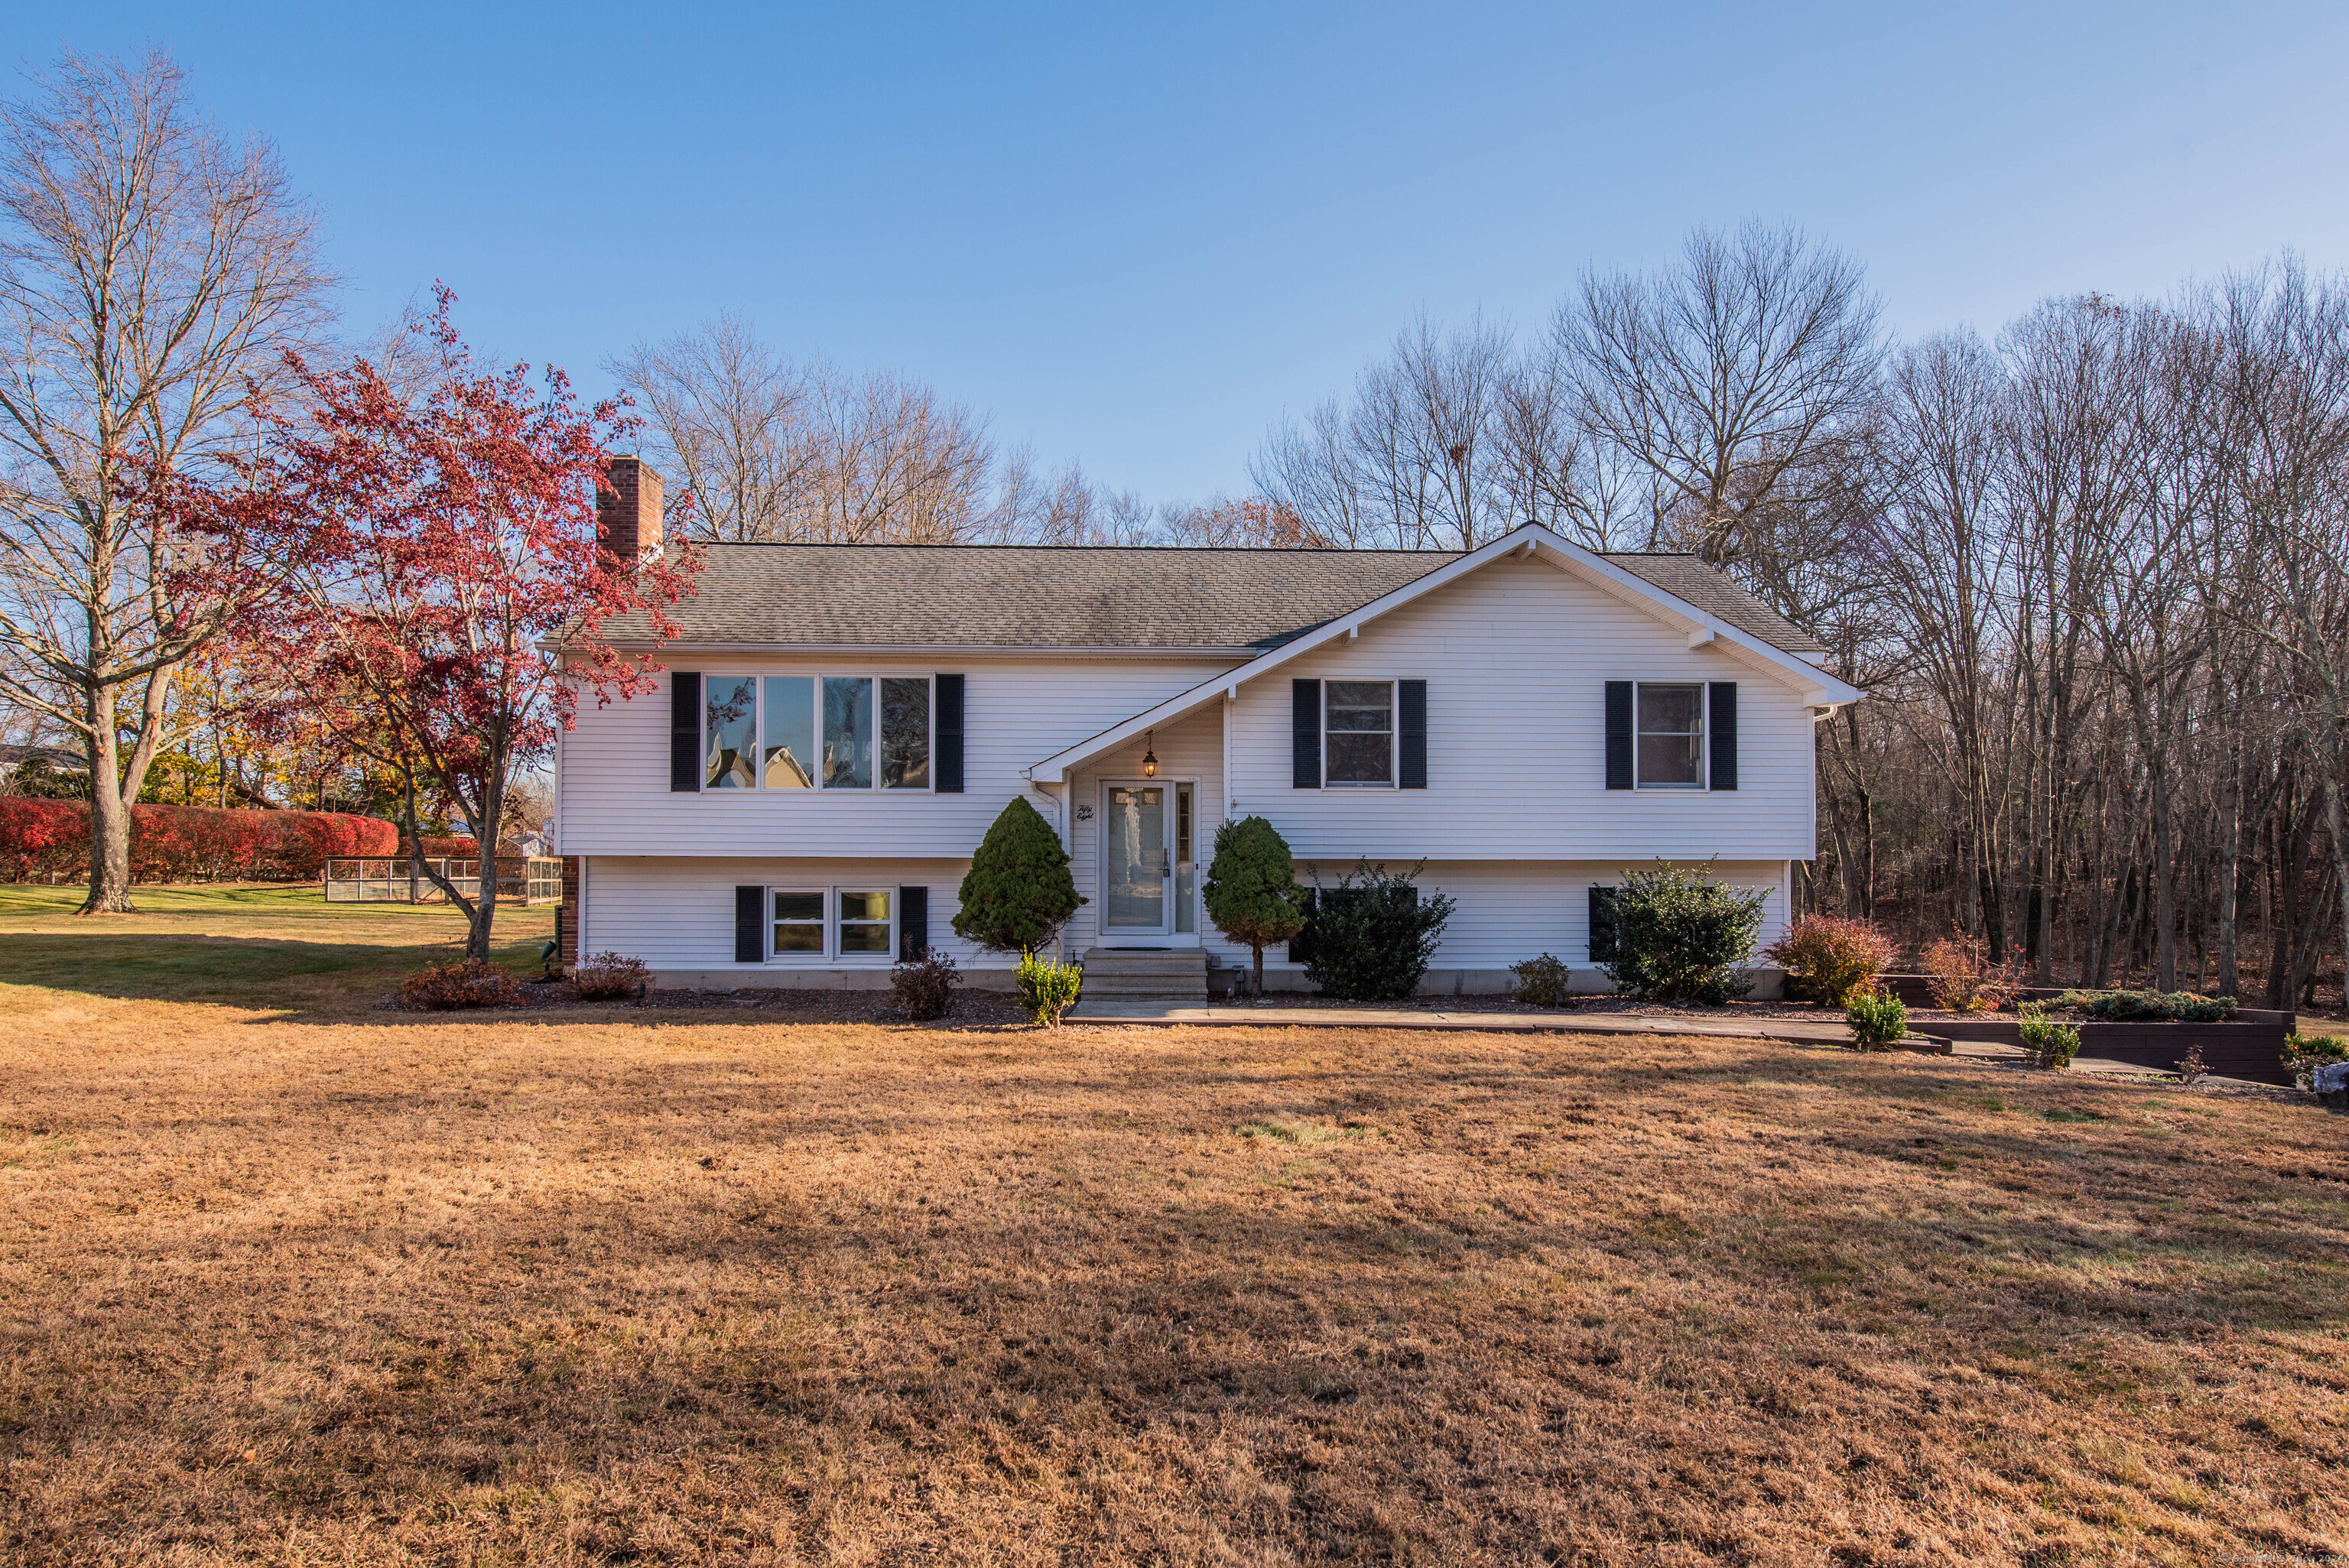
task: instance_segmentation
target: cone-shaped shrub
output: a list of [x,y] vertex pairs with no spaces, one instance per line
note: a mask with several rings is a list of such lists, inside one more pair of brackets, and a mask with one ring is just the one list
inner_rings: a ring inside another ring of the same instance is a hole
[[1303,890],[1293,876],[1291,848],[1266,819],[1254,816],[1219,827],[1204,893],[1208,917],[1228,938],[1249,946],[1254,954],[1253,992],[1262,995],[1263,950],[1268,944],[1286,942],[1305,925]]
[[1024,799],[1014,798],[993,822],[977,851],[959,891],[959,909],[951,924],[957,935],[999,951],[1026,952],[1048,945],[1083,902],[1076,893],[1068,854],[1055,831]]

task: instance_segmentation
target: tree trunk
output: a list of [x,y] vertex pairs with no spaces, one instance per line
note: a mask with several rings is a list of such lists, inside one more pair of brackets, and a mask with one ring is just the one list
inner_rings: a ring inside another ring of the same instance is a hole
[[2167,758],[2158,753],[2151,757],[2151,810],[2154,849],[2155,989],[2167,993],[2178,990],[2178,969],[2175,873]]
[[2240,996],[2239,954],[2239,888],[2241,857],[2241,741],[2240,731],[2230,739],[2226,773],[2221,780],[2222,800],[2219,827],[2218,944],[2218,994],[2231,997]]
[[1253,995],[1260,1000],[1264,994],[1264,952],[1263,944],[1252,944],[1253,960]]
[[90,812],[90,877],[87,899],[78,913],[85,914],[137,913],[130,895],[131,882],[129,844],[130,816],[122,793],[114,689],[96,685],[88,692],[88,784]]

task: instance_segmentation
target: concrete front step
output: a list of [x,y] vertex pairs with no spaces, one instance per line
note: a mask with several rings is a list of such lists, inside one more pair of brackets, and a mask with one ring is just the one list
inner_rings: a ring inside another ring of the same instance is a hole
[[1206,995],[1205,952],[1198,949],[1154,951],[1095,947],[1082,954],[1085,995],[1097,997],[1158,998],[1204,1001]]

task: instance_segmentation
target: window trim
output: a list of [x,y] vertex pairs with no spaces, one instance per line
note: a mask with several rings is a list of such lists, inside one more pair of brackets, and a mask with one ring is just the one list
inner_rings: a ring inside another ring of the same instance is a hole
[[[702,693],[698,717],[696,764],[699,795],[725,797],[752,797],[772,788],[775,793],[794,796],[823,794],[913,796],[936,793],[937,710],[936,674],[887,674],[874,670],[820,669],[810,672],[787,671],[739,674],[722,670],[700,672]],[[828,786],[824,781],[822,761],[824,712],[823,683],[828,678],[864,679],[869,684],[868,712],[872,734],[871,782],[863,788]],[[812,784],[802,789],[771,787],[765,783],[767,729],[766,682],[788,678],[813,681]],[[883,682],[889,679],[921,680],[929,689],[926,732],[927,782],[920,787],[886,787],[882,783],[884,702]],[[709,739],[709,689],[713,681],[750,680],[753,692],[751,781],[750,787],[720,787],[709,783],[707,773]]]
[[[1400,679],[1395,677],[1324,677],[1321,681],[1320,739],[1321,743],[1321,789],[1398,789],[1401,771]],[[1330,764],[1330,743],[1333,733],[1361,734],[1372,732],[1333,732],[1330,721],[1332,687],[1340,683],[1353,685],[1384,684],[1388,688],[1389,740],[1389,778],[1384,780],[1335,780]]]
[[[1633,789],[1683,794],[1710,792],[1710,752],[1712,731],[1709,710],[1711,682],[1705,678],[1646,681],[1635,679],[1632,684],[1632,762]],[[1640,696],[1643,689],[1650,686],[1692,688],[1696,692],[1697,730],[1696,779],[1691,782],[1648,782],[1641,777],[1641,739],[1648,735],[1686,735],[1686,731],[1644,731],[1640,726]]]

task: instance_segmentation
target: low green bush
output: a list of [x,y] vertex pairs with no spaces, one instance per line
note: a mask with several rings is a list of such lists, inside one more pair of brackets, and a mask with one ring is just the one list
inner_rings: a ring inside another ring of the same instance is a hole
[[2315,1036],[2295,1033],[2288,1037],[2286,1053],[2288,1065],[2294,1067],[2315,1066],[2349,1059],[2349,1038],[2329,1036]]
[[1683,1001],[1715,1006],[1752,989],[1752,978],[1736,970],[1751,954],[1762,923],[1763,893],[1731,888],[1704,868],[1682,868],[1659,860],[1653,870],[1629,872],[1609,900],[1612,933],[1611,955],[1599,963],[1621,993],[1637,1000]]
[[1306,972],[1321,994],[1353,1000],[1401,1000],[1413,995],[1440,942],[1441,933],[1456,903],[1441,892],[1423,897],[1414,882],[1421,867],[1399,874],[1362,861],[1333,888],[1316,888]]
[[1015,975],[1019,1001],[1034,1023],[1057,1027],[1063,1015],[1077,1002],[1081,987],[1081,966],[1074,963],[1063,964],[1039,956],[1031,951],[1023,954]]
[[2221,1022],[2234,1017],[2239,1006],[2235,997],[2212,997],[2187,992],[2166,993],[2148,990],[2109,989],[2106,990],[2066,990],[2052,1000],[2048,1006],[2095,1021],[2166,1021]]
[[1864,1050],[1882,1049],[1903,1038],[1909,1030],[1906,1007],[1894,995],[1873,989],[1850,991],[1845,1001],[1847,1020],[1857,1046]]
[[1531,1005],[1552,1007],[1568,1005],[1570,969],[1567,964],[1551,954],[1546,953],[1510,966],[1516,982],[1513,993],[1514,999]]
[[2081,1038],[2078,1027],[2058,1022],[2047,1016],[2051,1006],[2061,1003],[2060,996],[2055,1004],[2020,1003],[2017,1009],[2023,1045],[2035,1055],[2039,1067],[2054,1069],[2066,1068],[2080,1049]]

